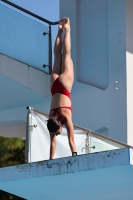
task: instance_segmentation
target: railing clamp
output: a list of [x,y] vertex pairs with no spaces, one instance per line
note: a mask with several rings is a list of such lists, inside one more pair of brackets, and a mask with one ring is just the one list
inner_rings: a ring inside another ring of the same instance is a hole
[[45,32],[43,32],[44,37],[46,35],[51,35],[49,33]]
[[32,127],[37,128],[37,125],[35,124],[31,126],[28,127]]
[[45,64],[43,64],[44,69],[45,67],[49,67],[50,69],[50,66]]

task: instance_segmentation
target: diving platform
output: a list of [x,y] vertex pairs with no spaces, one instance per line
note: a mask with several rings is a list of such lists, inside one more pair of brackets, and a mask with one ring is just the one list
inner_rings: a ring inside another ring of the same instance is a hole
[[60,158],[52,160],[48,160],[13,166],[0,169],[0,189],[13,194],[29,200],[45,200],[43,199],[57,200],[62,199],[67,200],[74,199],[79,200],[83,199],[86,200],[90,199],[101,200],[119,200],[132,199],[133,197],[132,184],[133,186],[133,150],[130,148],[124,148],[120,149],[101,152],[81,155],[70,157]]

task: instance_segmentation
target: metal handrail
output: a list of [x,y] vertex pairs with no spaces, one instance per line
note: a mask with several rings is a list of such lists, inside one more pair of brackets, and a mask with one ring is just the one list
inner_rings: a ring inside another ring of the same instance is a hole
[[48,24],[49,26],[49,33],[45,33],[44,31],[43,35],[48,35],[49,37],[49,64],[44,64],[43,67],[45,68],[46,66],[49,67],[49,74],[51,74],[52,70],[52,46],[51,31],[51,25],[55,25],[59,24],[59,21],[53,22],[50,21],[38,15],[34,14],[34,13],[29,11],[29,10],[23,8],[9,1],[4,0],[0,0],[3,2],[7,4],[12,6],[12,7],[16,8],[21,11],[23,11],[23,12],[28,14]]
[[[101,135],[89,129],[84,128],[75,124],[73,124],[74,127],[82,130],[87,133],[89,133],[89,135],[94,136],[100,139],[109,140],[110,142],[114,142],[118,144],[128,148],[132,148],[133,150],[133,146],[128,145],[124,143],[118,141],[114,139],[112,139],[106,136]],[[27,109],[29,109],[41,114],[47,117],[49,117],[49,115],[33,108],[31,107],[27,107]]]
[[41,16],[35,14],[19,6],[9,1],[5,0],[1,0],[1,1],[14,7],[15,8],[16,8],[34,17],[44,22],[49,24],[50,25],[57,25],[59,22],[60,21],[52,22],[46,19],[41,17]]

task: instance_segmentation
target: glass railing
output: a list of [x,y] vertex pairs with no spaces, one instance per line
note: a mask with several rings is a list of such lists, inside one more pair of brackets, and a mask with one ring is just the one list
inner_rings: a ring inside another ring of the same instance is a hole
[[[32,18],[35,16],[35,20],[28,17],[28,16],[24,15],[10,8],[5,6],[6,4],[4,5],[0,3],[0,53],[4,54],[10,57],[13,58],[30,66],[31,66],[40,70],[44,71],[44,72],[49,73],[52,66],[49,66],[52,65],[52,58],[50,57],[50,54],[52,55],[51,50],[51,26],[50,23],[52,24],[53,23],[48,21],[8,1],[4,1],[5,3],[10,4],[11,6],[16,7],[18,9],[25,12],[25,13],[28,13],[29,15],[32,15]],[[45,22],[48,23],[49,26],[47,26],[45,25]],[[40,20],[37,21],[36,18]],[[41,22],[38,22],[38,21],[41,20]],[[54,23],[54,24],[57,24],[57,23]]]
[[[27,119],[27,123],[26,144],[26,154],[25,158],[26,162],[32,162],[44,160],[48,160],[49,158],[49,152],[50,142],[49,133],[47,129],[46,121],[48,117],[49,116],[45,114],[30,107],[28,112]],[[130,146],[120,142],[99,134],[76,125],[74,125],[74,134],[77,151],[78,155],[86,154],[90,153],[106,151],[117,149],[126,148],[126,147],[133,148],[133,147]],[[62,133],[60,136],[56,137],[57,141],[57,145],[55,154],[55,158],[59,158],[64,157],[71,156],[71,153],[70,148],[68,142],[67,132],[65,128],[63,126]]]

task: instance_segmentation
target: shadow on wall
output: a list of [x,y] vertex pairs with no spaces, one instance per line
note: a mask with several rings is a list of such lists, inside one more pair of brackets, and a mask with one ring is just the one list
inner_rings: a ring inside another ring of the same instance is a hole
[[132,43],[133,39],[133,24],[132,26],[133,18],[133,1],[131,0],[129,1],[127,1],[126,10],[126,44],[127,42],[126,47],[127,49],[126,50],[131,53],[133,54],[133,41]]
[[[97,5],[95,1],[83,1],[79,1],[79,5],[78,10],[79,8],[78,29],[78,35],[80,39],[79,41],[78,39],[78,54],[77,59],[78,57],[77,76],[77,80],[81,82],[98,88],[104,90],[108,87],[109,83],[109,57],[108,30],[108,2],[105,0],[101,1],[97,1]],[[82,12],[84,9],[84,13]],[[93,22],[92,24],[92,20],[93,18]]]
[[110,137],[109,136],[109,129],[105,127],[102,127],[94,131],[104,136]]

